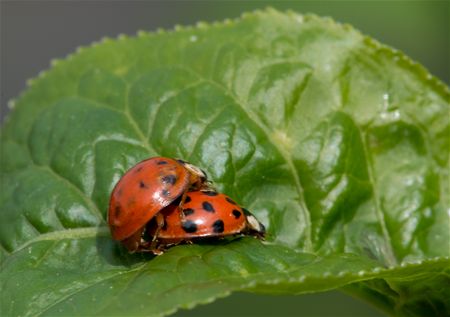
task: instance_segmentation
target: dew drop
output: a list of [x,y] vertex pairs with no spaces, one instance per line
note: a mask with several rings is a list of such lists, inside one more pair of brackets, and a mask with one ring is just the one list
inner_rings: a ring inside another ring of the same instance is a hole
[[400,118],[400,114],[399,110],[394,110],[396,111],[393,111],[391,115],[393,119],[398,119]]
[[239,270],[240,275],[244,277],[248,276],[249,274],[247,270],[243,269]]
[[389,94],[385,93],[384,95],[383,93],[383,107],[385,111],[387,111],[389,106]]

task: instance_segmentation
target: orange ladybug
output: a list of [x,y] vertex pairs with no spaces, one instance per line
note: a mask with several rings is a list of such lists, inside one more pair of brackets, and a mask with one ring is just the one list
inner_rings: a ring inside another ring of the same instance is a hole
[[113,189],[110,199],[108,217],[108,221],[113,238],[122,242],[130,252],[139,250],[143,242],[141,238],[145,225],[163,209],[189,190],[196,190],[204,188],[212,188],[207,179],[206,173],[197,167],[187,162],[163,157],[153,157],[139,163],[126,172]]
[[160,254],[165,248],[179,243],[192,241],[200,238],[221,237],[239,235],[251,235],[259,238],[263,238],[265,233],[265,228],[249,211],[241,207],[228,196],[211,190],[204,190],[200,191],[191,191],[186,194],[182,206],[172,204],[165,208],[160,213],[163,218],[163,223],[159,223],[156,219],[150,222],[147,227],[147,232],[149,239],[156,242],[148,247],[154,254]]

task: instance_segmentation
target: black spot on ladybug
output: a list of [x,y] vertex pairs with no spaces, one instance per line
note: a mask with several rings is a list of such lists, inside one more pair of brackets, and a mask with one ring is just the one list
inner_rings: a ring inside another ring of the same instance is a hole
[[190,208],[185,208],[187,209],[183,209],[183,214],[186,216],[188,216],[194,213],[194,210]]
[[245,215],[250,216],[248,215],[253,215],[249,212],[251,211],[246,210],[248,209],[242,208],[242,210],[243,210]]
[[169,191],[165,189],[164,188],[161,192],[163,196],[167,197],[170,196],[170,191]]
[[203,191],[202,193],[208,196],[217,196],[218,194],[217,192],[213,191]]
[[225,198],[227,201],[228,202],[234,205],[238,205],[237,204],[235,201],[228,197]]
[[202,203],[202,207],[205,211],[214,213],[215,211],[213,205],[206,201]]
[[142,170],[142,167],[138,167],[135,172],[138,173]]
[[142,181],[139,182],[139,187],[142,188],[148,188],[148,186]]
[[237,219],[239,219],[241,215],[241,212],[238,210],[234,209],[232,212],[233,216]]
[[117,217],[121,214],[121,210],[120,206],[116,206],[115,209],[115,217]]
[[162,181],[164,184],[168,184],[173,185],[176,183],[177,179],[177,177],[175,175],[171,174],[167,175],[162,177]]
[[191,197],[190,196],[186,196],[184,202],[184,203],[188,203],[191,202]]
[[223,221],[219,219],[214,222],[212,226],[214,234],[215,233],[222,233],[224,230],[224,223]]
[[169,163],[166,161],[159,161],[155,164],[160,165],[164,165]]
[[197,225],[192,221],[188,220],[182,223],[182,228],[185,232],[190,233],[195,233],[197,230]]

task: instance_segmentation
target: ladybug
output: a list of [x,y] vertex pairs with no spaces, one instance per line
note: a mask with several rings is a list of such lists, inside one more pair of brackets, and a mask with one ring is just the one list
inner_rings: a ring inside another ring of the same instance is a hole
[[200,191],[191,191],[186,194],[182,206],[176,204],[172,204],[162,210],[160,213],[163,219],[162,223],[155,219],[148,224],[146,233],[147,239],[152,240],[156,242],[149,245],[149,250],[156,254],[161,254],[166,247],[185,242],[189,243],[198,239],[205,238],[233,236],[238,235],[250,235],[260,238],[264,238],[265,232],[264,226],[247,210],[241,207],[229,197],[227,195],[211,190],[202,190]]
[[139,163],[127,171],[118,182],[112,192],[110,199],[108,217],[108,221],[113,238],[122,242],[127,248],[131,252],[137,251],[140,247],[142,234],[146,224],[159,212],[178,198],[183,196],[189,190],[195,190],[199,189],[212,188],[210,182],[208,182],[206,173],[197,167],[187,162],[163,157],[153,157]]

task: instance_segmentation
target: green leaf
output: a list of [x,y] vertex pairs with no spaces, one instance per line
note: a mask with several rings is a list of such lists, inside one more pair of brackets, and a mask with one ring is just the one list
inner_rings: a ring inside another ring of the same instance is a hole
[[[15,103],[15,108],[2,129],[1,143],[0,246],[2,257],[1,315],[166,315],[180,308],[190,308],[238,290],[271,294],[301,294],[339,288],[369,301],[393,315],[443,315],[450,310],[449,163],[449,89],[401,53],[380,44],[347,26],[314,16],[268,10],[245,15],[239,20],[187,28],[177,28],[174,32],[140,33],[137,37],[109,39],[54,63],[51,70],[42,74]],[[267,242],[246,238],[228,239],[206,244],[176,246],[158,258],[145,254],[129,254],[110,238],[106,217],[109,194],[119,177],[134,164],[153,155],[184,158],[205,169],[220,189],[251,210],[268,228]]]

